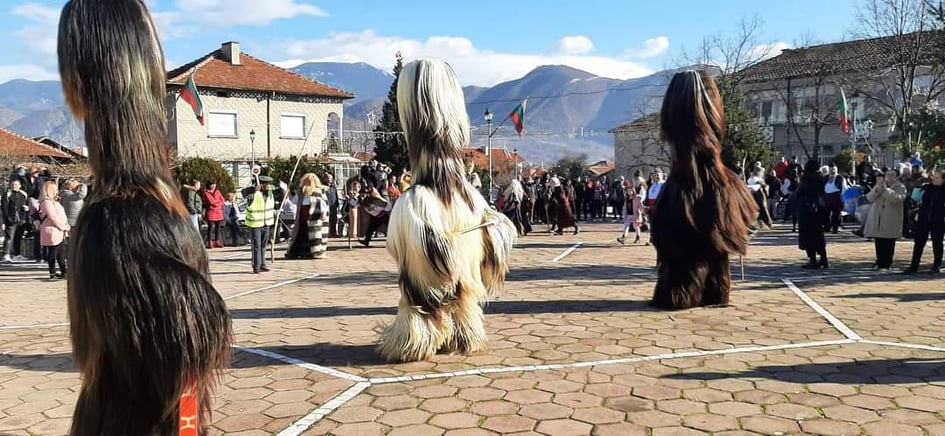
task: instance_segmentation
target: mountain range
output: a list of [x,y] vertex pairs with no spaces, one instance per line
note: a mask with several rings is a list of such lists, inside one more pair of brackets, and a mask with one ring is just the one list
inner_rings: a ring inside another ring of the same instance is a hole
[[[487,109],[494,113],[494,127],[499,127],[493,138],[493,146],[514,149],[531,162],[551,164],[561,157],[584,154],[592,161],[613,159],[612,137],[606,130],[659,109],[659,101],[673,71],[665,71],[641,78],[621,80],[602,77],[560,64],[537,67],[521,78],[489,87],[468,86],[464,88],[467,109],[473,125],[472,147],[485,145],[488,135],[483,114]],[[0,127],[28,136],[50,136],[66,144],[82,145],[82,127],[75,123],[65,106],[60,84],[56,81],[13,80],[0,85]],[[292,71],[355,94],[356,98],[345,103],[345,128],[351,130],[372,130],[394,78],[392,74],[363,63],[340,63],[321,62],[298,65]],[[505,117],[526,97],[527,101],[525,121],[526,133],[520,138]]]

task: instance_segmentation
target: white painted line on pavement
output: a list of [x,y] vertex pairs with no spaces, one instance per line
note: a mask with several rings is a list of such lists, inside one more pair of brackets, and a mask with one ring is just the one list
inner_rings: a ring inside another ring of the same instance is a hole
[[864,340],[859,343],[868,344],[886,346],[905,348],[921,350],[941,352],[945,352],[945,347],[938,347],[919,344],[907,343],[890,342],[882,341]]
[[785,278],[781,281],[797,295],[800,299],[828,321],[832,325],[842,334],[849,339],[855,341],[861,341],[862,337],[855,332],[810,297],[794,284],[790,279]]
[[[279,287],[295,283],[316,277],[318,274],[313,273],[300,278],[292,279],[248,291],[223,298],[225,301],[252,294],[273,289]],[[70,324],[66,322],[67,323],[50,323],[27,325],[0,326],[0,330],[18,330],[38,328],[43,328],[67,326]]]
[[314,273],[308,275],[304,277],[288,280],[271,285],[256,289],[233,295],[225,297],[224,296],[224,300],[229,300],[244,296],[249,295],[260,292],[295,283],[313,278],[319,275]]
[[48,323],[46,324],[23,325],[17,326],[0,326],[0,330],[14,330],[23,329],[42,328],[53,327],[68,326],[70,323]]
[[365,378],[327,367],[311,363],[298,359],[269,351],[234,345],[233,348],[246,352],[258,355],[293,365],[316,372],[356,382],[362,382],[367,381]]
[[297,436],[329,414],[339,408],[369,387],[371,384],[367,382],[359,382],[294,423],[289,427],[279,433],[278,436]]
[[404,382],[419,380],[495,373],[524,372],[561,369],[644,362],[649,361],[710,356],[750,352],[758,352],[848,344],[857,342],[851,339],[840,339],[842,340],[821,341],[770,346],[757,346],[715,350],[705,350],[686,352],[671,353],[649,356],[643,356],[563,364],[554,364],[511,367],[490,367],[446,373],[433,373],[385,378],[373,378],[368,380],[373,384],[378,384]]
[[576,250],[577,248],[583,244],[583,242],[577,242],[572,246],[567,249],[561,254],[552,260],[553,264],[558,262],[562,259],[566,257]]

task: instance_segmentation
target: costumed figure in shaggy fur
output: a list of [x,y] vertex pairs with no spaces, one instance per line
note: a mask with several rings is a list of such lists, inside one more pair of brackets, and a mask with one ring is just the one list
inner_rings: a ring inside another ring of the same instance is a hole
[[225,303],[210,281],[207,255],[200,236],[189,220],[187,211],[171,176],[165,112],[165,72],[163,54],[154,24],[143,0],[69,0],[62,11],[58,35],[58,57],[65,98],[75,117],[84,122],[93,183],[72,235],[68,289],[68,305],[73,354],[83,378],[70,431],[71,435],[205,435],[210,413],[211,392],[230,356],[231,324]]
[[312,173],[308,173],[301,178],[298,198],[294,199],[297,209],[295,223],[292,229],[290,242],[285,257],[291,259],[305,258],[312,259],[319,259],[324,258],[327,250],[328,224],[328,205],[323,196],[323,187],[318,177]]
[[672,155],[672,170],[659,196],[652,218],[651,242],[657,250],[658,276],[652,304],[664,309],[685,309],[690,307],[728,304],[731,285],[729,254],[744,254],[748,243],[749,225],[755,220],[756,206],[743,180],[723,165],[720,154],[726,128],[722,101],[713,79],[705,72],[685,71],[674,75],[666,93],[661,110],[661,137],[669,145]]
[[516,238],[516,229],[507,217],[491,209],[468,181],[462,158],[462,150],[469,144],[470,128],[460,84],[451,68],[441,61],[419,60],[404,66],[400,76],[397,91],[399,115],[406,139],[414,183],[396,203],[391,214],[387,246],[399,267],[401,296],[397,317],[393,323],[383,328],[379,354],[388,361],[413,361],[427,359],[439,352],[469,353],[484,349],[487,341],[482,306],[490,296],[497,294],[504,282],[511,250]]

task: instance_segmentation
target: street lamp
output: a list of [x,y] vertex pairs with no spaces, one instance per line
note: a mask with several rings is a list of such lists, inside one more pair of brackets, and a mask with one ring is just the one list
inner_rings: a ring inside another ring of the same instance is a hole
[[513,160],[514,170],[513,172],[517,180],[519,177],[519,164],[518,159],[517,148],[514,148],[513,151],[514,162]]
[[493,136],[492,127],[493,115],[487,108],[484,114],[484,118],[487,123],[488,141],[487,151],[489,167],[489,199],[490,205],[494,204],[493,183],[494,176],[493,173],[492,141],[492,134]]
[[249,133],[250,138],[251,142],[251,157],[252,167],[255,167],[255,149],[254,145],[256,134],[254,129],[252,129]]

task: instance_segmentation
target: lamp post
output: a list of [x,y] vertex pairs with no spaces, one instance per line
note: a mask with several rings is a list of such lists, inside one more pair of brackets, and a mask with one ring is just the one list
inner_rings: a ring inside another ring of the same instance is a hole
[[519,177],[519,164],[518,159],[517,148],[513,148],[513,156],[514,160],[513,163],[514,167],[514,171],[513,172],[516,179],[520,178]]
[[488,130],[488,142],[487,151],[489,167],[489,202],[491,206],[495,201],[493,190],[494,178],[493,170],[492,139],[493,134],[492,127],[493,115],[487,108],[484,114],[484,118],[487,123]]
[[254,145],[256,134],[254,129],[252,129],[249,133],[250,138],[251,142],[251,167],[255,167],[255,149]]

